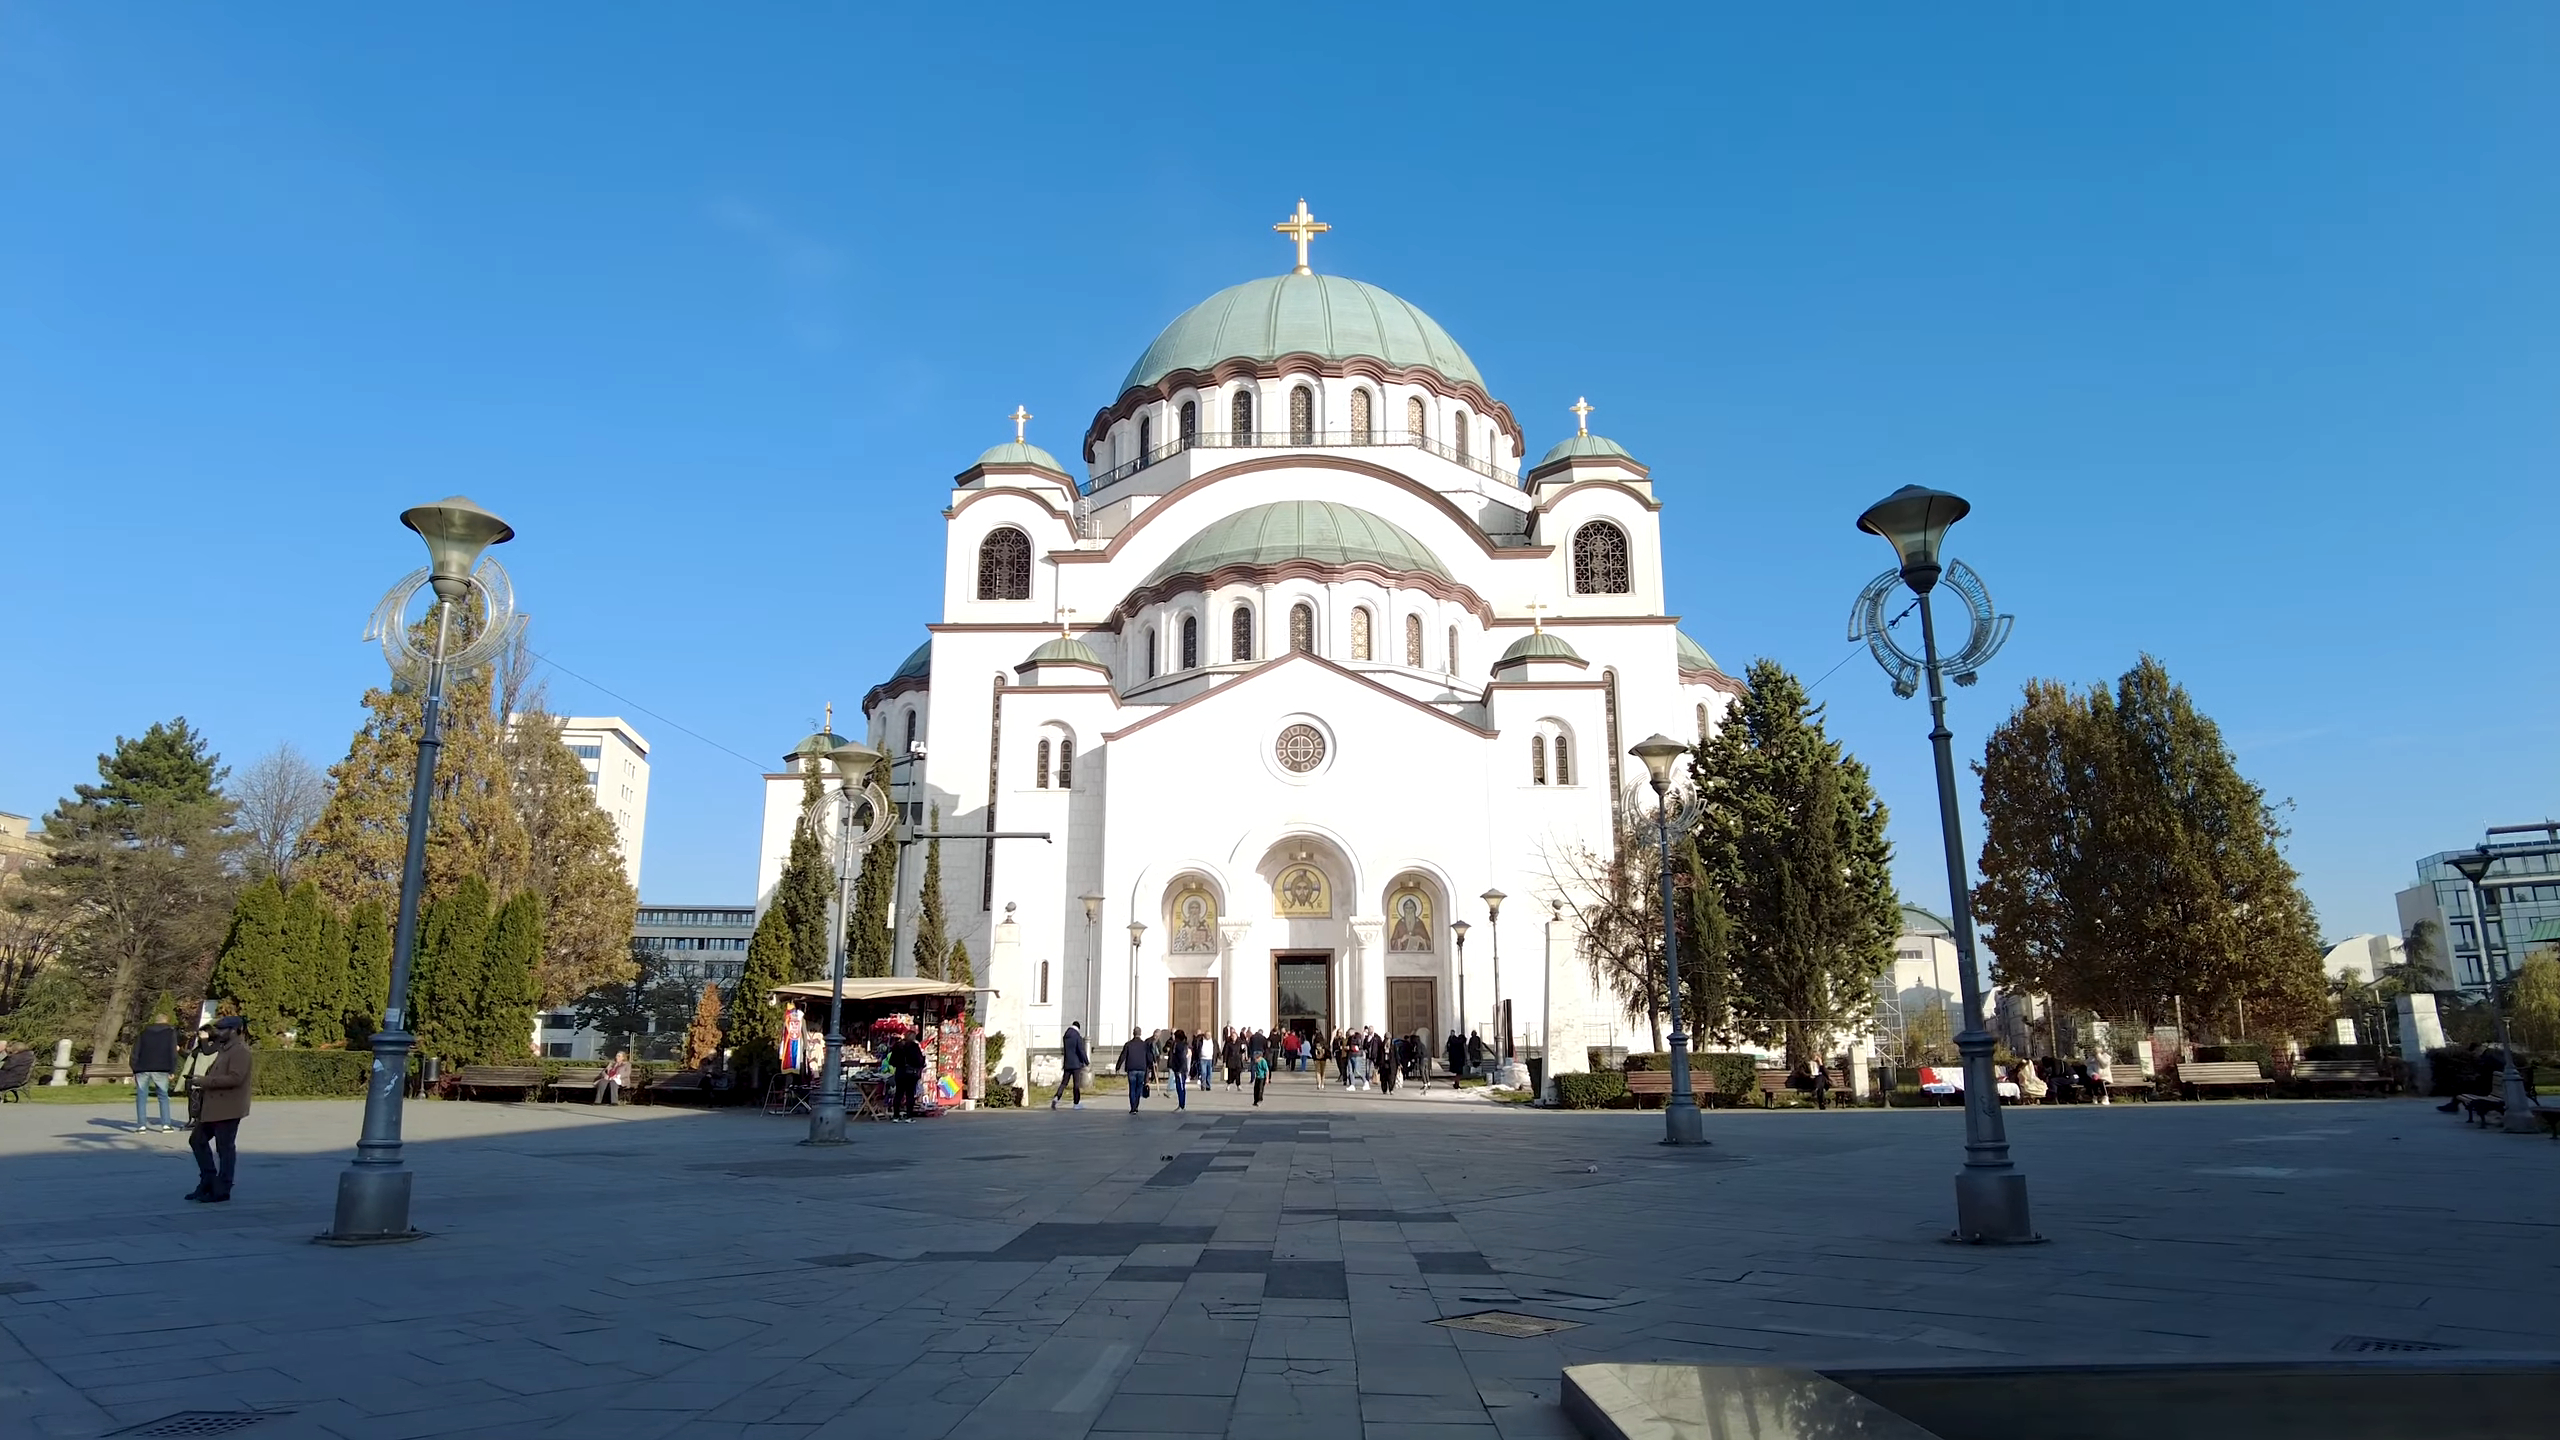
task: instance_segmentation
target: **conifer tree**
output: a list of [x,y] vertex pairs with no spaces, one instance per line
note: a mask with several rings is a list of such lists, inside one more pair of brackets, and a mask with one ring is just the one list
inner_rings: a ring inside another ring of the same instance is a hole
[[619,835],[588,782],[582,763],[561,738],[562,720],[546,711],[539,690],[518,702],[506,731],[507,773],[513,806],[527,837],[528,885],[542,899],[544,948],[536,974],[541,1005],[563,1005],[608,984],[629,983],[635,970],[630,942],[638,901],[623,862]]
[[[372,688],[363,698],[368,714],[344,758],[330,770],[332,794],[319,819],[304,835],[305,858],[296,872],[317,882],[331,903],[345,910],[369,899],[389,910],[396,906],[423,701],[422,684]],[[512,801],[490,680],[485,672],[448,679],[425,870],[425,898],[432,900],[453,896],[466,876],[477,876],[492,893],[510,893],[530,881],[530,844]]]
[[701,992],[686,1039],[683,1061],[686,1068],[698,1068],[717,1052],[722,1042],[722,998],[717,982],[706,981]]
[[941,978],[956,983],[972,986],[976,984],[972,959],[964,941],[955,940],[951,947],[945,973]]
[[894,973],[894,932],[892,918],[895,899],[898,847],[886,837],[863,855],[855,886],[853,911],[847,922],[848,974],[869,978],[886,978]]
[[[942,890],[940,849],[938,840],[928,841],[921,885],[915,935],[911,949],[915,976],[925,979],[944,979],[949,947]],[[939,806],[931,811],[933,832],[939,830]]]
[[344,980],[342,986],[342,1028],[348,1048],[364,1048],[380,1027],[389,987],[393,933],[390,919],[380,903],[369,900],[358,903],[345,924]]
[[1729,972],[1733,1022],[1746,1039],[1782,1043],[1791,1069],[1871,1012],[1873,979],[1889,965],[1900,916],[1891,878],[1885,809],[1875,796],[1865,768],[1829,739],[1799,680],[1781,666],[1764,658],[1750,667],[1746,691],[1715,734],[1693,752],[1693,779],[1699,796],[1693,832],[1702,882],[1712,890],[1718,923],[1700,927],[1699,946],[1722,945],[1722,967]]
[[348,929],[345,920],[323,902],[318,952],[312,962],[313,987],[305,1002],[304,1016],[297,1030],[302,1044],[314,1046],[340,1047],[346,1039]]
[[[294,886],[285,899],[282,956],[277,1004],[286,1026],[295,1032],[296,1043],[305,1046],[336,1043],[343,1035],[341,992],[345,968],[343,931],[314,883],[306,880]],[[281,1042],[280,1033],[270,1043]]]
[[493,917],[489,887],[476,873],[462,876],[451,894],[429,902],[422,913],[410,980],[410,1024],[421,1052],[459,1061],[473,1060],[480,1044],[478,997],[484,987]]
[[483,1063],[521,1063],[528,1057],[539,994],[535,977],[543,952],[543,913],[540,895],[528,889],[512,896],[500,907],[490,928],[482,985],[474,1011],[475,1057]]
[[747,1069],[771,1064],[782,1029],[782,1008],[767,1002],[775,988],[793,982],[793,940],[778,904],[768,910],[756,928],[729,1006],[729,1040],[735,1051],[734,1061]]
[[289,983],[287,899],[271,876],[246,886],[235,903],[231,923],[207,980],[207,994],[218,1003],[229,1002],[234,1012],[247,1017],[254,1043],[278,1044],[289,1025],[286,993]]
[[805,760],[802,812],[793,834],[788,858],[776,888],[774,908],[783,912],[793,948],[793,981],[813,981],[828,974],[830,933],[829,910],[836,888],[820,833],[827,807],[822,779],[814,760]]

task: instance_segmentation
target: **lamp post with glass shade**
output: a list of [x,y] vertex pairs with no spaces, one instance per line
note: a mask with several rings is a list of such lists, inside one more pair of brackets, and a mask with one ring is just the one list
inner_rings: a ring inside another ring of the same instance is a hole
[[1509,1064],[1511,1057],[1510,1026],[1502,1005],[1499,962],[1499,913],[1502,902],[1508,897],[1497,888],[1490,888],[1480,896],[1488,911],[1488,927],[1491,935],[1492,997],[1493,1022],[1498,1033],[1495,1041],[1496,1067],[1507,1081]]
[[[339,1177],[333,1227],[319,1239],[334,1244],[397,1242],[420,1237],[409,1221],[413,1174],[404,1167],[402,1133],[404,1087],[413,1040],[407,1003],[442,729],[443,688],[450,672],[467,672],[496,656],[523,628],[504,569],[481,557],[488,547],[513,538],[511,526],[463,496],[405,510],[400,519],[427,543],[431,565],[402,579],[382,598],[364,638],[381,642],[398,686],[414,682],[423,664],[424,690],[393,943],[392,970],[381,1027],[370,1039],[373,1053],[357,1155]],[[412,648],[407,607],[421,587],[433,589],[434,649],[422,654]],[[455,611],[476,598],[480,611],[459,651],[452,648]]]
[[2538,1127],[2520,1069],[2516,1066],[2508,1023],[2508,997],[2502,997],[2497,988],[2500,977],[2492,973],[2483,882],[2497,857],[2485,847],[2452,856],[2447,862],[2466,881],[2478,939],[2483,977],[2490,985],[2502,1061],[2501,1098],[2503,1104],[2502,1129],[2509,1133],[2533,1133]]
[[[839,778],[839,909],[833,928],[830,1010],[823,1045],[821,1086],[804,1145],[837,1145],[847,1143],[842,1073],[842,1003],[847,962],[847,934],[852,905],[851,894],[861,857],[890,827],[891,813],[887,796],[872,780],[884,756],[859,742],[848,742],[823,752],[813,749],[794,752],[793,757],[812,767],[822,759],[832,764]],[[861,806],[868,806],[869,820],[857,828],[855,815]]]
[[1681,997],[1677,950],[1672,857],[1669,840],[1669,787],[1672,763],[1688,750],[1683,744],[1657,732],[1629,750],[1646,764],[1650,784],[1657,798],[1657,832],[1661,863],[1660,886],[1664,961],[1672,1026],[1670,1038],[1671,1092],[1665,1107],[1665,1145],[1684,1146],[1705,1145],[1702,1116],[1694,1099],[1684,1009]]
[[1130,945],[1128,1022],[1133,1029],[1139,1028],[1138,1011],[1138,970],[1139,948],[1143,935],[1148,927],[1143,921],[1132,920],[1127,927]]
[[1465,944],[1471,928],[1468,922],[1462,919],[1453,922],[1450,927],[1455,942],[1458,997],[1458,1030],[1461,1042],[1460,1057],[1454,1069],[1453,1082],[1467,1072],[1466,1058],[1469,1053],[1464,1040],[1469,1033],[1469,1018],[1466,1003],[1466,983]]
[[1096,893],[1088,893],[1079,897],[1087,927],[1087,981],[1082,1003],[1091,1013],[1084,1017],[1096,1020],[1097,1032],[1087,1032],[1088,1044],[1098,1043],[1099,1015],[1098,975],[1098,921],[1106,897]]
[[1907,485],[1860,514],[1858,528],[1886,539],[1897,553],[1899,580],[1917,595],[1924,646],[1922,664],[1930,700],[1932,745],[1965,1027],[1956,1038],[1965,1076],[1966,1161],[1956,1180],[1957,1224],[1952,1239],[1974,1243],[2030,1243],[2040,1239],[2031,1226],[2026,1178],[2011,1162],[1993,1063],[1994,1039],[1986,1029],[1949,731],[1945,719],[1944,672],[1955,667],[1965,682],[2006,631],[1987,629],[1988,599],[1960,565],[1957,587],[1974,606],[1975,635],[1952,665],[1941,662],[1930,599],[1946,569],[1940,558],[1946,530],[1969,513],[1969,503],[1954,494]]

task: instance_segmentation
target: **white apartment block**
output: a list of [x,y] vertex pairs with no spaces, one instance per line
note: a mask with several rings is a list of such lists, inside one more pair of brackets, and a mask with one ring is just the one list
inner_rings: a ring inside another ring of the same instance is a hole
[[628,880],[636,892],[640,887],[650,771],[648,742],[622,718],[573,716],[564,718],[562,740],[579,759],[598,805],[616,828]]

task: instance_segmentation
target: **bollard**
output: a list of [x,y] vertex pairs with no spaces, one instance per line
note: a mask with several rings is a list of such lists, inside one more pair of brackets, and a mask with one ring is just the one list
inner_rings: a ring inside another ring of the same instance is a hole
[[68,1074],[71,1062],[72,1042],[69,1038],[60,1038],[55,1047],[50,1084],[55,1087],[63,1087],[69,1083]]

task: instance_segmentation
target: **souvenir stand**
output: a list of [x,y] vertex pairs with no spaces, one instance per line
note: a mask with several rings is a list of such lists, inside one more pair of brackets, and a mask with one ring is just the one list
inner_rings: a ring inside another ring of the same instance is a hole
[[[930,1115],[951,1108],[966,1108],[964,1097],[979,1094],[983,1079],[966,1073],[974,1051],[968,1042],[969,1018],[978,989],[965,984],[903,977],[848,978],[842,983],[846,1110],[849,1118],[885,1119],[889,1108],[889,1075],[885,1062],[889,1047],[902,1033],[916,1033],[928,1063],[918,1094],[919,1113]],[[822,1050],[832,983],[818,980],[775,987],[770,1002],[793,1009],[800,1018],[797,1034],[810,1055]],[[786,1015],[786,1042],[796,1029]]]

